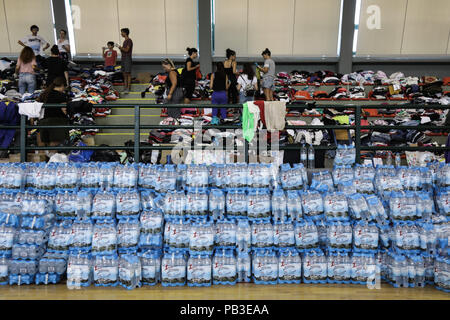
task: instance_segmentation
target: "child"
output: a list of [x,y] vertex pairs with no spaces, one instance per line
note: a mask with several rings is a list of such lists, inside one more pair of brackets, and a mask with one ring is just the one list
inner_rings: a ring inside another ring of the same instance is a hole
[[[103,54],[102,54],[105,60],[105,71],[109,72],[113,72],[116,65],[117,55],[117,51],[114,50],[114,42],[110,41],[107,44],[107,48],[103,47]],[[104,50],[109,49],[106,51]]]

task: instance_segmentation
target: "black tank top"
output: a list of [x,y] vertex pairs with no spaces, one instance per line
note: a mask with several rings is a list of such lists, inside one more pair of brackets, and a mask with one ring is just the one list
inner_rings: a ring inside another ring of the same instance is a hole
[[170,90],[171,86],[172,88],[172,83],[170,78],[170,74],[171,72],[175,72],[177,76],[177,83],[176,87],[180,87],[181,86],[179,74],[176,70],[172,70],[174,71],[170,71],[167,76],[166,81],[166,86],[167,90]]
[[222,72],[216,72],[214,73],[214,77],[213,90],[216,91],[226,91],[226,74]]
[[225,73],[228,77],[228,79],[229,79],[231,83],[237,83],[236,77],[233,72],[233,67],[232,64],[230,68],[224,68],[225,72]]

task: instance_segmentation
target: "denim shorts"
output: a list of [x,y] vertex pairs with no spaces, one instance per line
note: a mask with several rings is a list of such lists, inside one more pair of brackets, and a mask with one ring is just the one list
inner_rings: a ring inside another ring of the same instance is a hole
[[274,81],[275,80],[274,77],[269,76],[262,78],[262,87],[274,91],[275,88]]

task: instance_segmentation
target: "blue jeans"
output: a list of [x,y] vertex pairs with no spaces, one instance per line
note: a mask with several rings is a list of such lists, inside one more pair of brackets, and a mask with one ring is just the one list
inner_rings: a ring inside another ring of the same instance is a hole
[[22,95],[27,91],[32,94],[35,90],[36,84],[36,79],[34,74],[28,73],[20,73],[19,76],[19,93]]
[[[211,102],[213,105],[216,104],[228,104],[228,100],[227,93],[226,91],[214,91],[211,98]],[[227,113],[227,112],[226,108],[220,108],[220,112],[221,116],[222,119],[226,119]],[[217,117],[219,110],[219,108],[213,108],[212,115],[213,117]]]
[[243,104],[249,101],[254,101],[254,97],[246,97],[245,92],[240,92],[240,104]]

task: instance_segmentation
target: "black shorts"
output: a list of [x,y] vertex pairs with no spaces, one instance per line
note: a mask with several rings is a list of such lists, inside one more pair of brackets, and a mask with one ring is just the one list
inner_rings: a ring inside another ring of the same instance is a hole
[[[64,141],[69,139],[69,129],[40,129],[41,141],[45,143],[57,142],[61,144],[65,142]],[[39,121],[39,125],[68,125],[68,120],[63,118],[47,118]]]
[[184,86],[184,97],[188,99],[192,99],[193,94],[195,89],[195,84],[189,84]]

